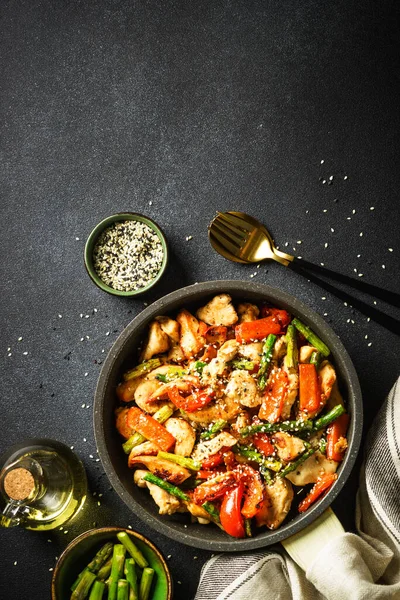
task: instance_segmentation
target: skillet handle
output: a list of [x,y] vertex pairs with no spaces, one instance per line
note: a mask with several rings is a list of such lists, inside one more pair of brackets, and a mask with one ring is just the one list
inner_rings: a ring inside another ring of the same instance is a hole
[[[400,335],[400,321],[350,294],[315,275],[314,270],[322,273],[319,269],[317,265],[313,265],[313,271],[308,266],[312,263],[294,258],[294,260],[287,266],[296,272],[352,306],[368,317],[386,328],[393,333]],[[376,297],[387,294],[390,302],[400,295],[384,290],[380,290],[380,295],[375,294]],[[375,288],[375,286],[363,283],[363,287],[368,286],[368,288]],[[322,269],[326,275],[334,272]],[[346,278],[353,282],[353,278]],[[338,274],[335,276],[346,277]],[[394,306],[399,306],[399,303]]]
[[315,559],[322,548],[335,537],[342,535],[345,530],[331,508],[328,508],[324,513],[317,518],[314,522],[298,533],[282,541],[281,543],[287,552],[296,563],[297,563],[305,572]]

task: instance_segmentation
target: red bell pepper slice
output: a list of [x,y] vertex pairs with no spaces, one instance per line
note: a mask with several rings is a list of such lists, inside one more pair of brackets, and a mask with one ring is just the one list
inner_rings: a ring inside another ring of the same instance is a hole
[[176,439],[167,430],[165,427],[149,415],[143,412],[140,408],[133,407],[128,410],[126,418],[127,425],[137,432],[144,436],[148,440],[154,443],[164,451],[168,452],[175,445]]
[[272,317],[274,320],[280,324],[283,329],[291,322],[291,318],[288,312],[284,310],[263,306],[261,310],[261,316],[264,318],[268,317]]
[[321,393],[319,384],[317,371],[315,365],[307,363],[308,364],[299,364],[299,406],[300,410],[310,413],[313,413],[319,410],[322,406]]
[[262,433],[258,433],[252,437],[252,442],[255,447],[265,456],[272,456],[275,452],[275,447],[271,442],[268,434]]
[[241,511],[241,506],[244,489],[243,483],[241,482],[233,489],[228,491],[225,495],[221,505],[220,514],[221,525],[226,532],[230,535],[237,538],[241,538],[245,537],[244,520]]
[[201,358],[200,360],[203,362],[209,363],[212,359],[217,357],[217,350],[214,346],[210,345],[205,348],[205,349],[204,353]]
[[345,450],[347,446],[347,442],[342,449],[337,448],[337,444],[341,438],[345,439],[346,434],[350,416],[347,414],[343,414],[335,420],[332,424],[328,426],[327,431],[327,441],[326,454],[327,458],[338,462],[342,461],[344,456]]
[[284,369],[279,369],[273,376],[265,394],[259,413],[260,419],[266,420],[272,423],[278,422],[281,416],[288,388],[288,375]]
[[324,492],[330,488],[337,478],[337,473],[330,473],[324,475],[320,477],[307,496],[300,503],[298,507],[299,512],[305,512]]
[[205,337],[207,331],[209,327],[204,321],[200,321],[199,319],[199,327],[198,332],[200,336]]
[[209,479],[215,477],[220,474],[221,474],[221,472],[213,470],[200,469],[200,470],[196,472],[196,478],[199,479]]
[[202,469],[210,469],[214,467],[218,466],[224,463],[223,450],[220,450],[219,452],[208,457],[201,462]]
[[261,507],[263,502],[264,487],[259,473],[254,469],[248,465],[240,465],[237,469],[238,476],[244,481],[244,502],[241,510],[242,514],[245,518],[250,518],[254,517]]
[[236,340],[240,343],[248,343],[252,341],[262,340],[270,334],[278,334],[282,333],[281,325],[275,321],[273,317],[269,317],[248,322],[243,322],[235,327],[235,334]]
[[205,406],[211,402],[214,396],[214,394],[204,390],[192,393],[190,396],[184,397],[182,396],[177,387],[174,386],[168,389],[168,396],[170,400],[176,407],[181,409],[187,412],[193,412]]
[[222,496],[236,484],[236,478],[234,472],[227,472],[215,476],[211,479],[201,484],[194,489],[193,496],[193,501],[197,504],[202,504],[207,501],[212,501]]

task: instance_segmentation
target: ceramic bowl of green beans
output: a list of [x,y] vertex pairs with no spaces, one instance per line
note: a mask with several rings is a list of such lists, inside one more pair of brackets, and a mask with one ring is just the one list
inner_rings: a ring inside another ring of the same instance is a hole
[[172,600],[172,581],[167,564],[161,553],[147,538],[136,532],[126,529],[114,527],[107,527],[87,531],[73,540],[61,555],[54,570],[51,587],[51,600]]

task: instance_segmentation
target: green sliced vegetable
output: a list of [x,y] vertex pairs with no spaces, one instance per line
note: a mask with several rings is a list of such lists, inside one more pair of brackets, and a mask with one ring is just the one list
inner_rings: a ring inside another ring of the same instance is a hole
[[111,572],[112,561],[112,557],[110,557],[107,561],[99,570],[97,574],[97,578],[101,581],[105,581],[109,576]]
[[137,572],[135,566],[135,562],[133,558],[129,558],[125,560],[124,574],[130,586],[130,595],[129,600],[139,600],[139,588],[138,583]]
[[246,427],[241,429],[240,433],[242,437],[246,437],[260,432],[265,433],[274,433],[280,431],[298,432],[307,431],[311,431],[313,428],[313,422],[310,420],[300,420],[298,421],[295,420],[291,421],[286,421],[279,423],[273,423],[275,424],[268,423],[258,424]]
[[150,596],[150,592],[154,575],[154,570],[151,568],[144,568],[143,570],[142,577],[140,583],[140,587],[139,596],[140,600],[148,600]]
[[218,433],[227,425],[227,421],[223,420],[224,419],[219,419],[207,430],[203,432],[199,435],[202,440],[208,440],[212,438]]
[[252,537],[251,523],[251,519],[250,518],[246,518],[244,521],[244,522],[246,537]]
[[290,324],[287,328],[286,339],[287,349],[287,353],[285,357],[285,364],[288,369],[297,369],[298,363],[298,351],[297,342],[296,329],[294,325]]
[[207,364],[207,363],[200,361],[196,361],[194,364],[194,369],[201,377],[204,368]]
[[268,371],[272,360],[273,348],[277,338],[277,336],[273,334],[269,334],[263,345],[263,351],[260,363],[260,367],[258,373],[258,386],[260,390],[264,390],[268,376]]
[[[129,454],[133,448],[145,441],[147,439],[142,435],[136,432],[122,445],[123,449],[126,454]],[[165,405],[152,415],[154,419],[160,423],[164,423],[167,419],[171,417],[174,411],[170,406]]]
[[125,557],[126,550],[123,544],[115,544],[113,548],[113,553],[112,564],[108,587],[108,600],[117,600],[118,586],[118,581],[121,577],[123,573]]
[[313,428],[316,432],[317,431],[324,428],[346,412],[346,411],[343,405],[337,405],[327,413],[314,421]]
[[90,592],[89,599],[90,600],[102,600],[105,587],[105,583],[102,581],[96,580],[93,585]]
[[174,380],[175,379],[183,377],[187,372],[187,371],[178,366],[172,366],[168,368],[168,370],[163,374],[157,374],[155,378],[156,379],[164,383],[168,383]]
[[283,470],[279,472],[277,476],[280,477],[284,477],[288,474],[293,471],[313,454],[317,451],[313,448],[309,448],[299,457],[294,461],[288,464]]
[[125,579],[121,579],[118,581],[117,588],[117,600],[129,600],[129,584]]
[[154,484],[182,500],[190,502],[190,497],[186,494],[179,488],[148,472],[143,477],[144,480]]
[[162,365],[162,361],[158,358],[154,358],[156,359],[151,359],[140,364],[125,373],[124,373],[123,377],[125,381],[135,379],[149,372]]
[[280,471],[282,467],[282,463],[278,460],[263,456],[262,454],[255,450],[246,446],[239,444],[232,449],[237,452],[237,453],[251,461],[257,462],[258,464],[263,465],[267,468],[271,470],[276,472]]
[[322,437],[319,442],[319,450],[322,454],[326,454],[327,441],[326,438]]
[[269,485],[273,483],[273,477],[272,477],[270,469],[268,469],[265,465],[261,464],[259,467],[259,470],[267,485]]
[[238,360],[233,360],[228,364],[231,366],[236,369],[252,371],[255,367],[255,363],[252,361],[244,359],[236,359]]
[[220,524],[220,517],[219,512],[217,508],[213,503],[209,502],[202,503],[202,507],[209,513],[212,518],[212,520],[218,524]]
[[96,574],[90,571],[91,570],[86,570],[83,574],[74,590],[71,595],[70,600],[82,600],[86,598],[92,585],[96,578]]
[[318,370],[319,367],[322,360],[322,358],[321,353],[317,351],[313,351],[310,358],[310,364],[314,364],[317,370]]
[[299,320],[300,319],[294,318],[292,324],[298,329],[311,345],[315,347],[322,355],[326,357],[330,355],[330,350],[320,338],[306,325]]
[[197,471],[201,469],[201,463],[194,461],[193,459],[170,453],[162,451],[159,451],[157,455],[159,459],[160,458],[168,460],[181,466],[193,471]]
[[98,571],[111,556],[113,551],[113,544],[110,542],[103,545],[102,547],[96,554],[92,561],[88,564],[87,568],[96,574]]
[[148,566],[148,562],[142,553],[133,542],[130,536],[124,531],[118,532],[117,537],[121,543],[140,568],[144,568]]

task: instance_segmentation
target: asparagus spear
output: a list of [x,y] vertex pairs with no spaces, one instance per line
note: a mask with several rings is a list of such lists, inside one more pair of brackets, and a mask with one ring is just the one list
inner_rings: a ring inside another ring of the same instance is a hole
[[202,503],[202,507],[209,513],[215,523],[220,524],[220,518],[218,509],[216,507],[213,503],[209,502]]
[[108,600],[117,600],[118,585],[118,581],[122,575],[124,566],[125,555],[126,551],[124,545],[120,544],[115,544],[113,550],[112,569],[111,567],[110,581],[108,589]]
[[[136,432],[122,445],[123,449],[126,454],[129,454],[133,448],[146,440],[146,438],[140,434]],[[173,414],[173,410],[170,406],[165,405],[158,410],[153,416],[159,423],[163,423]]]
[[202,361],[196,361],[194,364],[194,370],[200,375],[202,375],[203,370],[207,363]]
[[277,336],[273,334],[269,334],[263,346],[263,352],[260,363],[260,367],[258,373],[258,386],[260,390],[264,390],[266,384],[268,371],[272,358],[273,349]]
[[117,537],[124,546],[130,555],[135,561],[135,562],[140,568],[144,568],[148,566],[148,562],[141,552],[136,546],[133,542],[130,536],[124,531],[118,532]]
[[140,584],[140,590],[139,594],[140,600],[148,600],[150,595],[150,591],[154,575],[154,569],[146,567],[143,570],[142,576]]
[[109,576],[111,572],[112,561],[112,557],[110,557],[107,561],[99,570],[97,574],[97,578],[101,581],[105,581]]
[[232,367],[236,369],[247,370],[251,371],[254,369],[255,365],[253,361],[242,359],[236,359],[238,360],[233,360],[229,363]]
[[322,437],[319,442],[319,450],[322,454],[326,454],[327,441],[326,438]]
[[285,364],[288,369],[296,369],[298,365],[298,351],[296,335],[296,329],[294,325],[290,324],[287,328],[286,338],[287,348],[287,353],[285,359]]
[[271,475],[271,471],[264,465],[262,463],[259,467],[260,472],[264,479],[267,485],[270,485],[273,481],[273,479]]
[[216,434],[222,430],[227,424],[227,421],[223,420],[224,419],[219,419],[206,431],[205,431],[200,434],[200,438],[203,440],[208,440],[212,438]]
[[128,582],[124,579],[119,579],[117,586],[117,600],[129,600],[129,586]]
[[330,352],[329,348],[325,344],[311,329],[299,320],[300,319],[294,318],[292,323],[314,347],[325,357],[329,356]]
[[102,581],[96,580],[93,585],[89,596],[89,600],[102,600],[105,587],[105,583]]
[[86,568],[80,573],[79,574],[74,582],[71,586],[70,590],[73,591],[75,590],[79,582],[83,576],[86,571],[88,571],[88,567],[84,567]]
[[129,558],[125,560],[124,574],[130,586],[130,593],[129,600],[139,600],[139,590],[137,578],[137,574],[135,566],[135,562],[133,558]]
[[161,488],[180,499],[186,501],[190,501],[190,497],[186,494],[178,487],[171,484],[156,476],[149,472],[142,476],[144,480],[154,484]]
[[104,544],[100,550],[96,554],[92,561],[88,565],[88,569],[95,573],[97,573],[100,568],[104,565],[111,555],[113,551],[113,543],[109,542]]
[[162,451],[159,451],[156,457],[168,460],[181,466],[193,471],[197,471],[201,469],[201,463],[197,462],[190,458],[175,454]]
[[313,426],[313,430],[317,431],[324,428],[346,412],[344,406],[339,404],[329,411],[329,412],[315,420]]
[[311,355],[310,360],[310,364],[314,364],[317,370],[318,370],[320,364],[322,359],[321,353],[317,351],[314,351]]
[[239,444],[235,446],[235,450],[242,456],[250,460],[258,463],[276,472],[280,471],[282,467],[282,463],[280,461],[267,457],[263,456],[262,454],[251,448]]
[[277,476],[280,477],[284,477],[288,474],[293,471],[301,464],[311,456],[316,450],[313,448],[309,448],[299,457],[294,461],[288,464],[283,470],[279,472]]
[[70,600],[82,600],[86,598],[93,583],[96,578],[96,574],[90,571],[91,570],[86,570],[83,574],[74,590],[71,595]]
[[125,381],[131,380],[139,377],[149,372],[162,365],[161,359],[156,358],[155,359],[151,359],[138,365],[132,369],[124,373],[123,377]]
[[251,519],[250,518],[246,518],[244,521],[246,537],[252,537],[251,523]]
[[241,429],[240,433],[242,437],[246,437],[253,434],[260,432],[265,433],[274,433],[280,431],[294,431],[292,432],[311,431],[313,428],[313,422],[310,420],[300,420],[298,421],[294,420],[292,421],[286,421],[279,423],[273,423],[275,424],[268,423],[258,424],[246,427]]

